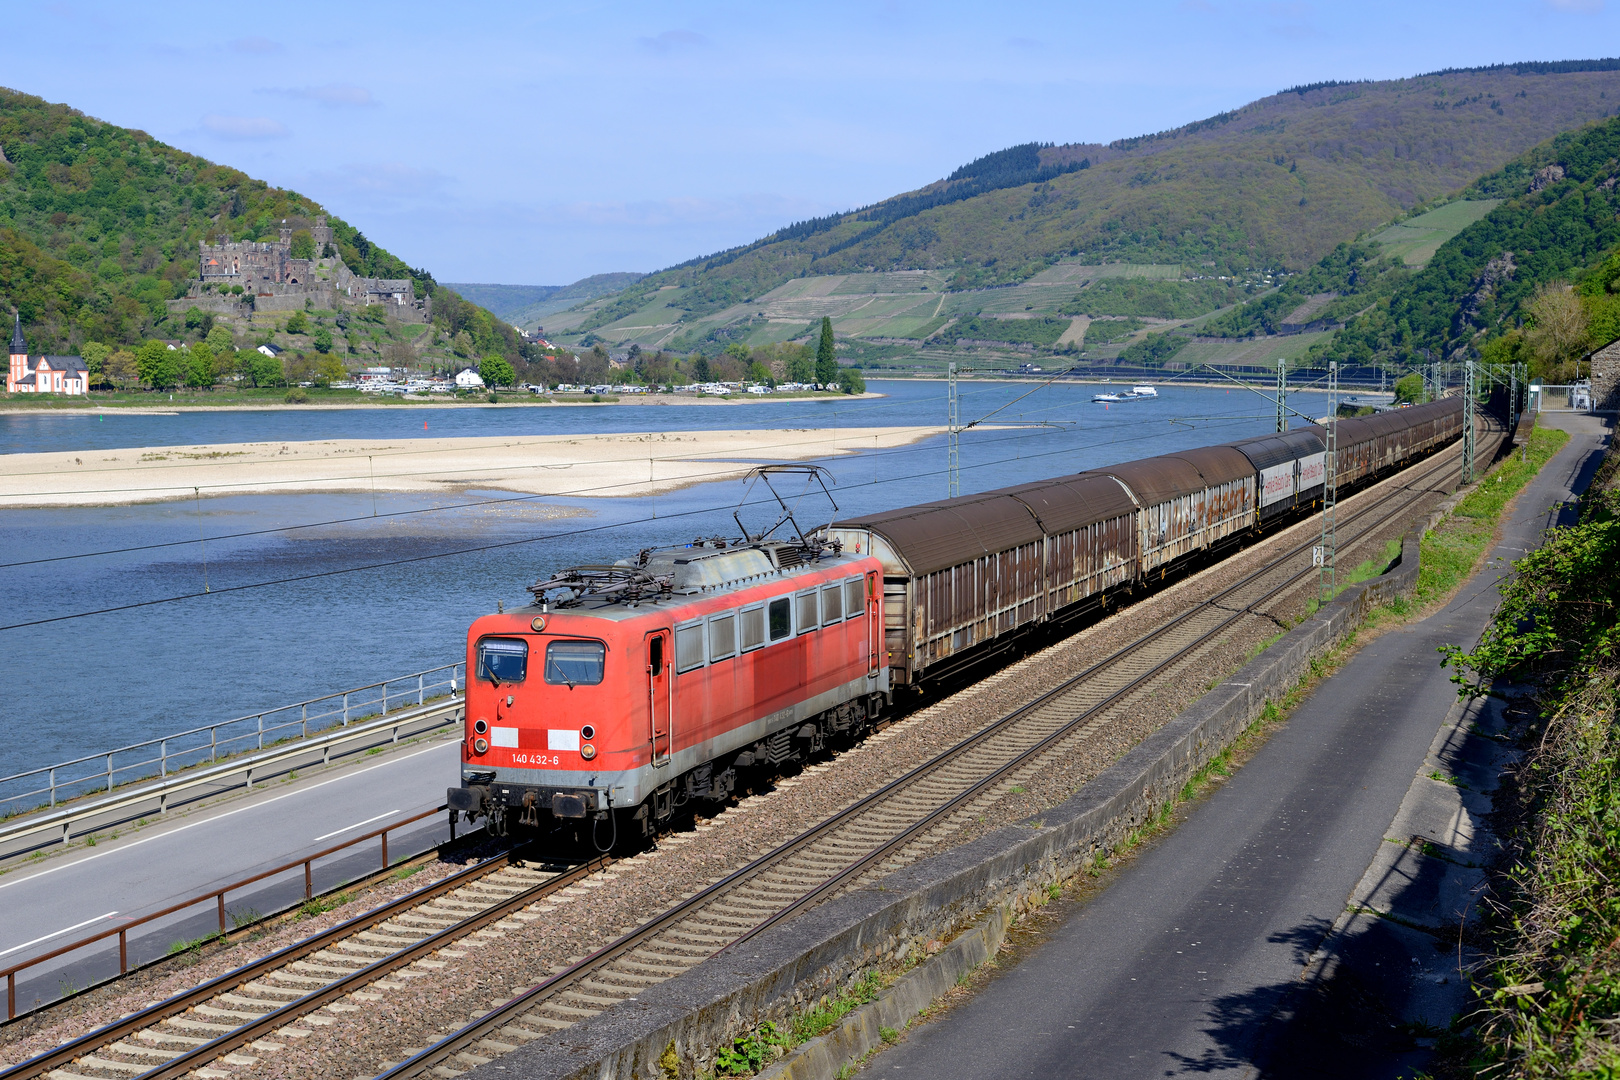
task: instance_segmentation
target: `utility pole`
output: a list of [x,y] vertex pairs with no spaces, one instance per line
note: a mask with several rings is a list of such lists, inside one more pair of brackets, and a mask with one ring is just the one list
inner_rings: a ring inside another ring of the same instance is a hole
[[1476,409],[1475,396],[1475,366],[1473,360],[1469,359],[1464,364],[1462,479],[1463,484],[1473,483],[1475,468],[1475,413]]
[[959,401],[956,362],[951,362],[948,366],[948,497],[954,498],[960,494],[959,473],[959,446],[960,424]]
[[1323,486],[1323,511],[1321,527],[1321,543],[1314,553],[1313,561],[1320,567],[1319,586],[1320,604],[1327,604],[1336,593],[1336,497],[1338,374],[1336,361],[1329,361],[1328,396],[1329,410],[1325,425],[1326,443]]
[[1286,410],[1287,383],[1286,374],[1286,362],[1280,358],[1277,362],[1276,387],[1276,433],[1286,433],[1288,429],[1288,418]]

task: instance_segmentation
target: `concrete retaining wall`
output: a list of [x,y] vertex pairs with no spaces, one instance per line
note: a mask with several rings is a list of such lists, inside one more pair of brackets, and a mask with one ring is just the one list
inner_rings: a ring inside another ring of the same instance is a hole
[[1417,581],[1419,541],[1427,524],[1406,534],[1398,565],[1381,577],[1350,588],[1062,803],[1030,821],[985,835],[820,906],[556,1036],[532,1043],[472,1072],[480,1080],[635,1080],[687,1078],[712,1069],[715,1050],[767,1020],[780,1021],[842,991],[873,967],[895,968],[933,939],[952,941],[950,948],[913,972],[810,1049],[810,1043],[777,1068],[794,1077],[827,1076],[817,1062],[837,1065],[871,1048],[875,1026],[900,1026],[883,1016],[910,1017],[956,981],[952,971],[992,956],[1007,922],[1040,905],[1049,886],[1073,877],[1166,805],[1190,779],[1303,675],[1311,662],[1356,627],[1369,607],[1410,591]]

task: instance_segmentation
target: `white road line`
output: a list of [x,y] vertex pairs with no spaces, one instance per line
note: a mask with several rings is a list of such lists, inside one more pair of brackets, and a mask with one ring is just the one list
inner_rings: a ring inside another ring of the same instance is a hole
[[330,780],[216,815],[125,844],[110,850],[45,869],[37,873],[0,884],[0,890],[31,881],[64,869],[80,866],[94,859],[123,852],[135,846],[167,837],[200,825],[210,824],[239,813],[252,810],[332,784],[348,780],[376,769],[388,767],[426,753],[455,751],[460,743],[449,743],[434,746]]
[[119,912],[111,911],[102,916],[90,919],[42,936],[0,952],[1,957],[28,947],[112,917]]
[[363,826],[397,813],[394,809],[376,816],[314,838],[312,842],[317,842]]

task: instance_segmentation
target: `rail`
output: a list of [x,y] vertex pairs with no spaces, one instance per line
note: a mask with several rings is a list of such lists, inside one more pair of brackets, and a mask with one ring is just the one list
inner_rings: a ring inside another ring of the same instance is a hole
[[247,877],[132,920],[118,927],[102,931],[0,970],[7,983],[7,1020],[16,1019],[16,993],[18,973],[115,936],[118,940],[119,976],[128,973],[128,935],[130,930],[211,900],[217,904],[219,932],[227,930],[226,894],[262,880],[280,875],[300,866],[304,869],[304,902],[313,898],[313,863],[317,860],[381,837],[381,870],[389,867],[388,833],[444,811],[447,807],[442,804],[430,810],[424,811],[298,859]]
[[[422,705],[432,698],[453,694],[464,685],[461,662],[457,662],[167,735],[6,776],[0,778],[0,815],[11,815],[57,804],[98,790],[111,793],[116,786],[189,768],[248,750],[264,750],[267,738],[273,743],[289,738],[304,738],[334,726],[345,726],[411,702]],[[124,760],[131,755],[144,755],[135,760]]]
[[50,840],[19,846],[0,853],[0,860],[21,854],[45,843],[65,843],[88,830],[114,823],[120,819],[107,817],[149,803],[157,813],[166,813],[176,796],[210,787],[233,787],[238,776],[249,786],[319,751],[322,763],[329,763],[334,749],[353,742],[358,750],[375,736],[390,732],[390,741],[397,742],[404,728],[422,725],[413,735],[458,721],[465,705],[459,695],[445,700],[355,724],[219,764],[183,772],[154,783],[130,785],[116,793],[46,812],[25,815],[0,823],[0,846],[40,833],[52,832]]

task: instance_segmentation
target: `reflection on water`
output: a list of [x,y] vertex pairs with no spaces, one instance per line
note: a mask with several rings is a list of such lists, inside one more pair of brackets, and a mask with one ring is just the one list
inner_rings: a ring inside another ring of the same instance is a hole
[[[0,623],[15,624],[73,613],[124,608],[85,618],[1,631],[15,707],[0,719],[0,775],[444,663],[458,656],[473,617],[528,600],[523,586],[568,564],[608,562],[646,547],[737,531],[730,514],[746,485],[732,480],[639,499],[520,498],[506,493],[265,495],[106,508],[0,510],[6,544],[0,560]],[[971,492],[1271,430],[1269,404],[1240,390],[1172,388],[1156,399],[1105,410],[1088,402],[1093,387],[1059,386],[1039,391],[989,421],[1025,426],[973,428],[962,435],[962,491]],[[423,411],[355,410],[319,413],[188,414],[177,417],[0,417],[12,450],[405,434],[381,430],[381,425],[421,426]],[[757,407],[626,407],[568,410],[449,410],[439,435],[645,430],[645,414],[657,413],[660,430],[834,424],[831,402]],[[856,513],[942,498],[946,491],[944,439],[828,461],[841,511]],[[835,403],[838,427],[942,423],[945,387],[940,383],[873,384],[890,398]],[[1028,385],[964,384],[962,417],[972,420],[1028,391]],[[64,560],[60,557],[134,547],[144,550]],[[801,522],[815,521],[825,513],[808,501]],[[174,425],[167,440],[152,437],[161,424]]]

